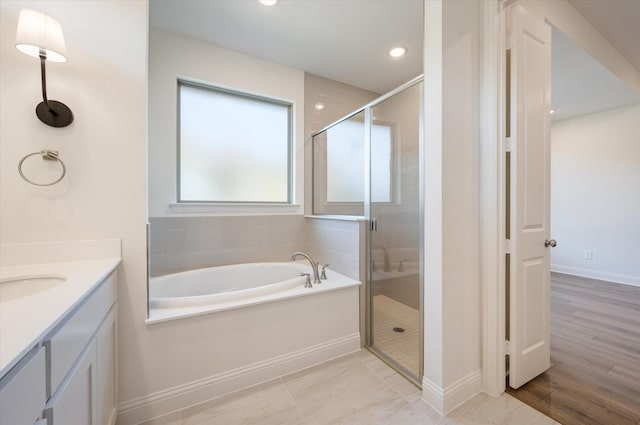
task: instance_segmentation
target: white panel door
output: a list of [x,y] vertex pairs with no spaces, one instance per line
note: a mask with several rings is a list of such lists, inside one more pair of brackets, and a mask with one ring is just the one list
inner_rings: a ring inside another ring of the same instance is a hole
[[548,369],[550,364],[550,254],[545,242],[549,237],[550,205],[549,165],[550,159],[550,145],[551,29],[543,20],[529,13],[518,4],[510,8],[510,27],[508,45],[511,51],[510,82],[511,190],[510,225],[511,253],[510,257],[509,386],[517,388]]

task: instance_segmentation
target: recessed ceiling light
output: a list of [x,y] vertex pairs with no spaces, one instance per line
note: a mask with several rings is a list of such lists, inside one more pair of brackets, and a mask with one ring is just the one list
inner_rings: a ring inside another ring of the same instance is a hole
[[315,106],[316,111],[320,111],[324,109],[324,104],[322,103],[316,103]]
[[391,57],[397,58],[402,56],[406,54],[407,50],[406,48],[402,47],[394,47],[390,49],[388,53]]
[[279,0],[259,0],[260,3],[266,6],[271,6],[275,5],[278,1]]
[[557,111],[557,109],[552,109],[548,112],[551,114],[555,114]]

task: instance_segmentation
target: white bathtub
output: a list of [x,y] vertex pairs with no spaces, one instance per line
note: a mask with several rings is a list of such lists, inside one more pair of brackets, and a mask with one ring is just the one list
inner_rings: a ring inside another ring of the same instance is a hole
[[310,273],[313,281],[312,269],[307,262],[291,262],[251,263],[212,267],[177,273],[149,279],[149,295],[150,321],[158,321],[173,318],[224,310],[307,295],[339,289],[360,284],[360,283],[327,268],[327,280],[322,280],[322,284],[316,284],[311,288],[304,288],[305,279],[300,273]]

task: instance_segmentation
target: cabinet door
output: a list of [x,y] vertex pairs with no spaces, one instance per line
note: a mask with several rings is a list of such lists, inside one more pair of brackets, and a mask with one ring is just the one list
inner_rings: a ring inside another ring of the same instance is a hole
[[48,419],[48,425],[97,425],[96,380],[97,376],[96,369],[96,341],[94,337],[79,358],[56,392],[47,404],[43,415]]
[[43,340],[47,350],[50,378],[48,383],[47,396],[52,396],[56,391],[93,336],[115,301],[116,293],[116,280],[115,273],[111,273],[98,287],[77,309],[62,326],[58,327]]
[[115,321],[116,307],[115,304],[97,331],[96,337],[97,351],[97,400],[99,425],[111,425],[115,423],[116,415],[116,329]]
[[36,347],[29,353],[6,375],[0,379],[0,425],[33,425],[40,417],[46,400],[45,391],[45,350],[41,347]]

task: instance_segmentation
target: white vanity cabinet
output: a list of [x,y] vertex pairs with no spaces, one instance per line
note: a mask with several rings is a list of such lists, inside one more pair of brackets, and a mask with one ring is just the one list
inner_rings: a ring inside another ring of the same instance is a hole
[[48,401],[43,414],[49,425],[110,425],[115,419],[115,314],[116,284],[115,274],[111,273],[76,311],[60,326],[52,331],[43,341],[47,351],[47,362],[50,368],[47,383]]
[[115,270],[91,289],[76,306],[58,321],[26,356],[17,363],[0,381],[0,425],[114,425],[116,416],[116,276]]

